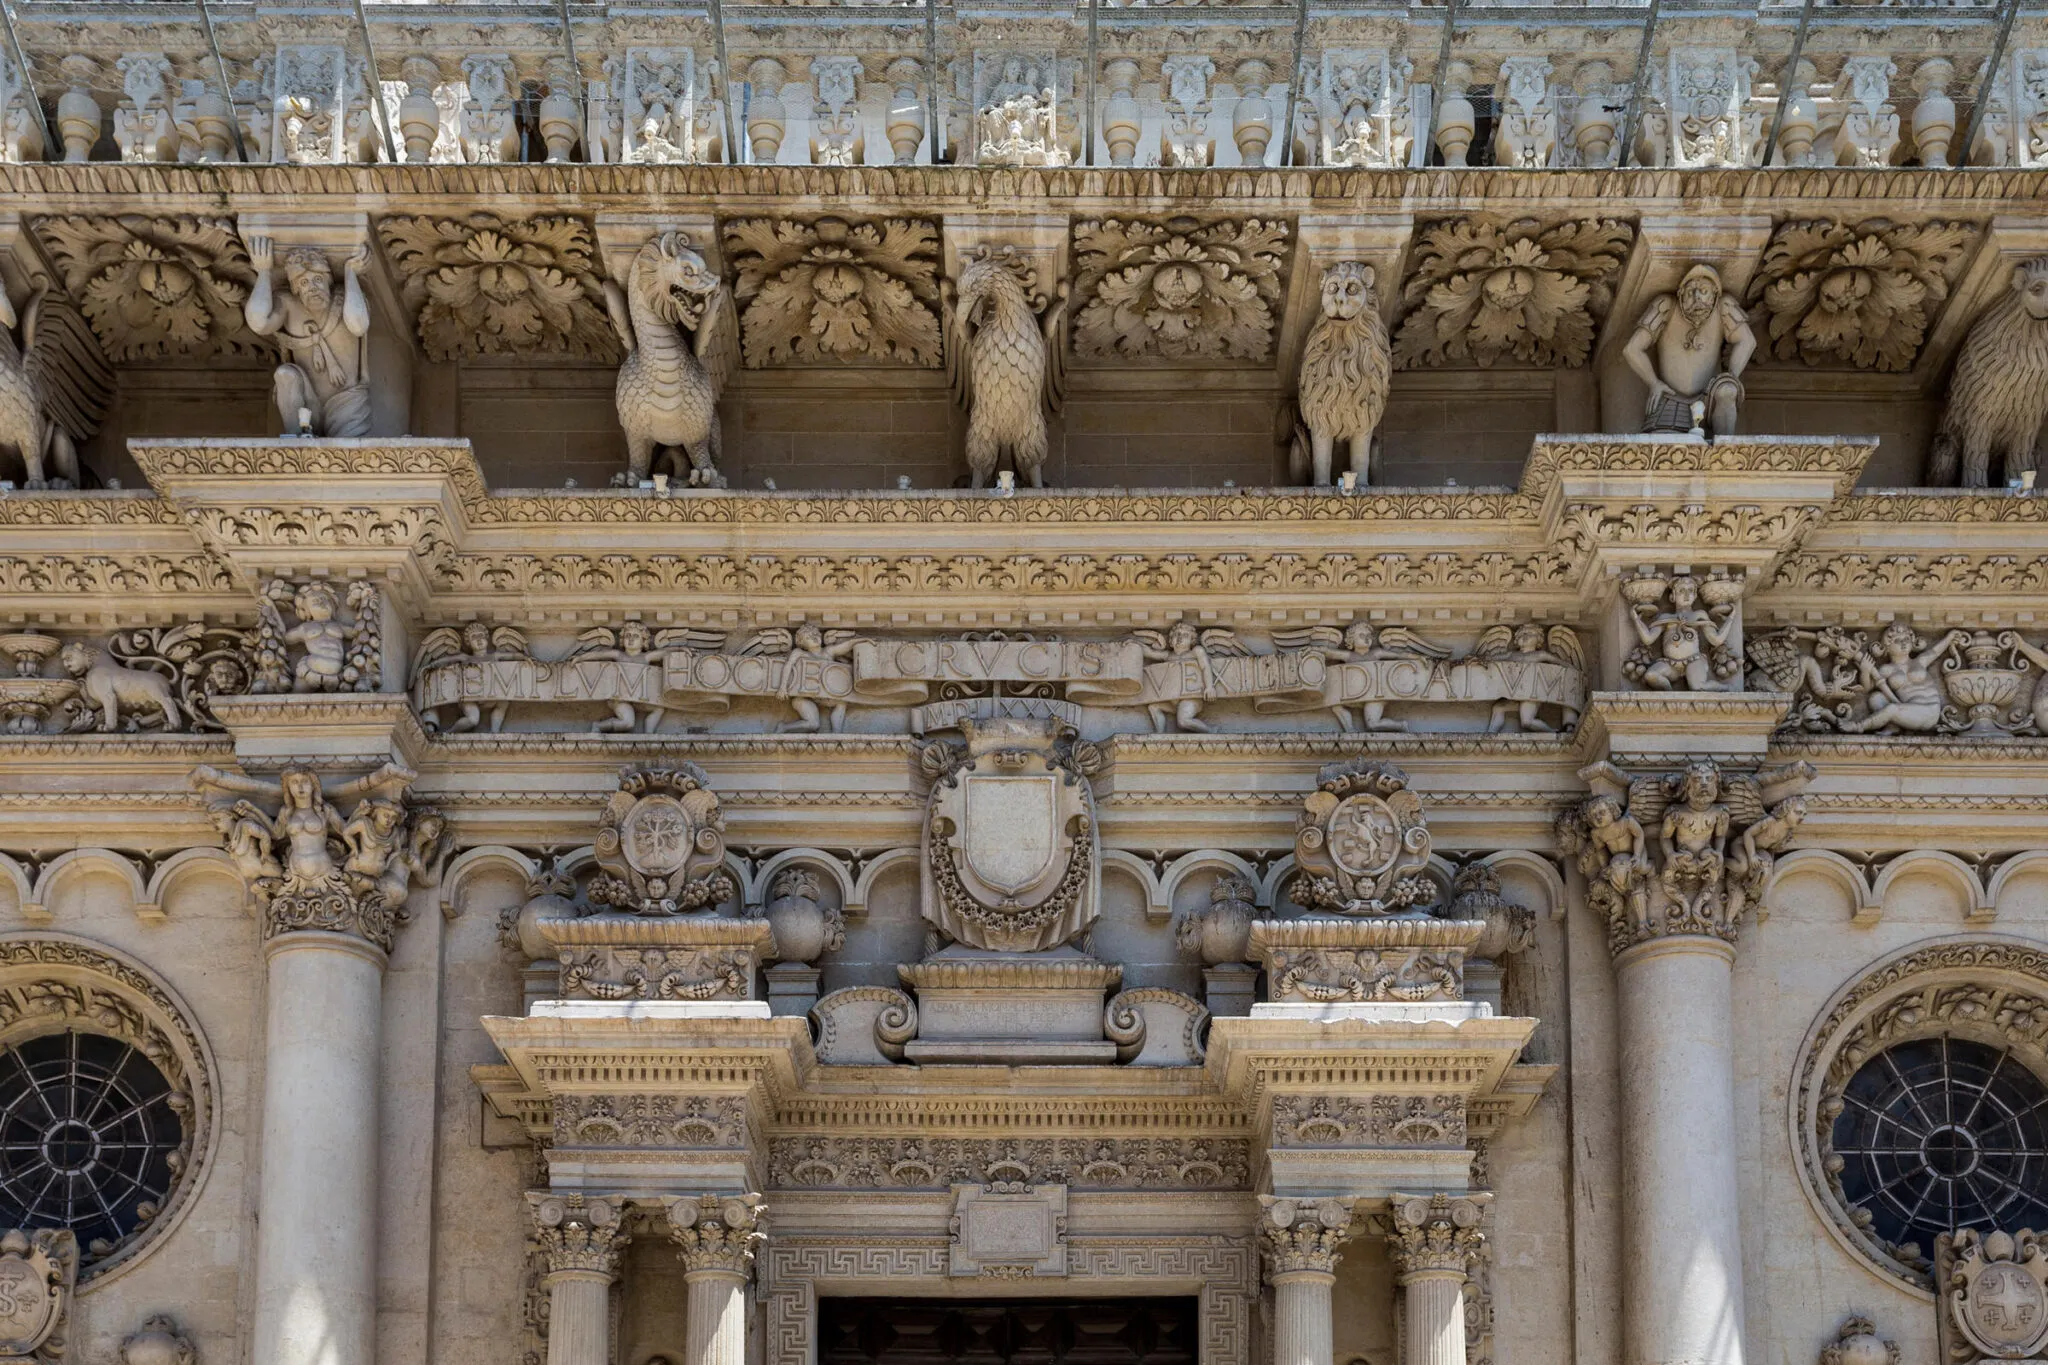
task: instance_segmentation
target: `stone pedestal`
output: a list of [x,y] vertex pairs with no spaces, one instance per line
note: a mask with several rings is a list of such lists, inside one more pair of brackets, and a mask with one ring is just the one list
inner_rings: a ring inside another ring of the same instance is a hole
[[1707,1365],[1742,1365],[1742,1286],[1732,1065],[1732,944],[1714,937],[1679,935],[1641,943],[1616,957],[1620,1043],[1622,1167],[1625,1360],[1633,1362],[1687,1361]]
[[922,962],[899,967],[899,975],[917,995],[918,1033],[905,1047],[906,1059],[919,1063],[983,1063],[1004,1065],[1114,1064],[1118,1050],[1105,1031],[1105,994],[1121,981],[1121,969],[1069,948],[1030,954],[988,952],[955,945]]
[[1241,1017],[1250,1015],[1256,998],[1256,970],[1243,964],[1226,964],[1203,969],[1205,1003],[1213,1017]]
[[384,951],[361,938],[339,932],[303,931],[277,935],[267,944],[267,1010],[253,1358],[279,1365],[374,1365],[377,1321],[376,1254],[378,1067]]

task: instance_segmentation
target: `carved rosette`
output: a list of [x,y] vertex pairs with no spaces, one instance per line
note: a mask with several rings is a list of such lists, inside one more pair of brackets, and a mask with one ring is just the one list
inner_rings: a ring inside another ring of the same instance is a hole
[[1295,848],[1299,871],[1289,891],[1295,901],[1305,907],[1356,916],[1383,915],[1434,899],[1436,885],[1421,873],[1430,860],[1431,840],[1419,797],[1409,789],[1407,775],[1396,766],[1372,761],[1357,760],[1325,766],[1297,818]]
[[593,850],[602,874],[592,881],[588,894],[593,903],[644,916],[669,916],[714,908],[735,894],[735,885],[724,865],[723,815],[704,771],[686,762],[674,768],[626,768],[620,773],[619,788],[604,808]]
[[124,215],[116,217],[69,216],[36,218],[33,228],[55,262],[70,296],[77,301],[110,360],[117,363],[170,356],[269,355],[273,348],[249,330],[242,311],[255,282],[255,271],[230,219]]
[[784,219],[737,219],[723,226],[724,247],[736,273],[735,298],[739,305],[744,361],[749,368],[794,364],[844,363],[895,364],[935,369],[942,361],[938,226],[927,219],[888,219],[864,224],[827,216],[808,223]]
[[1258,1225],[1262,1249],[1270,1276],[1277,1280],[1281,1276],[1304,1273],[1333,1275],[1343,1247],[1355,1231],[1351,1202],[1333,1198],[1310,1201],[1261,1195]]
[[1087,928],[1097,913],[1099,842],[1087,770],[1093,766],[1093,746],[1073,744],[1071,730],[1057,720],[1032,717],[965,718],[960,722],[968,743],[928,745],[922,760],[934,777],[924,828],[924,912],[945,934],[972,947],[995,951],[1039,951],[1064,944]]
[[551,1104],[556,1147],[730,1148],[746,1145],[746,1101],[741,1096],[623,1094],[557,1094]]
[[1959,277],[1980,232],[1975,225],[1946,222],[1903,224],[1876,219],[1854,224],[1825,220],[1786,222],[1777,229],[1746,291],[1755,325],[1768,331],[1768,354],[1776,360],[1894,372],[1908,370],[1917,359],[1929,329]]
[[1190,219],[1172,219],[1163,224],[1113,218],[1077,223],[1072,232],[1078,278],[1073,336],[1075,355],[1090,360],[1150,358],[1215,361],[1264,361],[1270,356],[1290,233],[1287,223],[1250,219],[1201,225]]
[[610,1199],[529,1190],[527,1199],[536,1230],[531,1244],[545,1259],[548,1275],[579,1273],[613,1277],[629,1239],[623,1230],[618,1203]]
[[765,1238],[765,1204],[757,1193],[735,1195],[704,1194],[696,1197],[667,1198],[663,1201],[673,1240],[678,1244],[686,1274],[720,1273],[745,1277],[749,1272],[756,1249]]
[[1456,1196],[1439,1193],[1424,1195],[1395,1195],[1390,1199],[1386,1222],[1389,1251],[1400,1283],[1426,1275],[1454,1275],[1462,1279],[1485,1249],[1484,1196]]

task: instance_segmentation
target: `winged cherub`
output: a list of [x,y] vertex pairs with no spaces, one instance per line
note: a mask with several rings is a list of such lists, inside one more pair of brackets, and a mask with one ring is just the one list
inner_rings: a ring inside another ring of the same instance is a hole
[[1155,732],[1167,732],[1170,723],[1183,732],[1208,733],[1212,728],[1201,716],[1206,703],[1218,697],[1220,680],[1215,665],[1215,657],[1245,657],[1251,653],[1231,630],[1221,628],[1199,629],[1189,621],[1177,621],[1165,632],[1143,630],[1133,631],[1147,663],[1177,663],[1189,665],[1199,680],[1199,692],[1189,695],[1184,686],[1177,704],[1164,701],[1148,703],[1147,710]]
[[1599,793],[1558,820],[1559,848],[1576,859],[1589,884],[1589,901],[1612,922],[1625,922],[1632,938],[1647,936],[1651,930],[1648,885],[1651,872],[1646,834],[1640,821],[1614,796]]
[[[661,666],[669,649],[689,647],[716,648],[723,640],[723,634],[678,627],[655,631],[639,621],[628,621],[616,628],[594,627],[578,636],[579,644],[563,662],[617,662]],[[633,699],[614,698],[608,702],[612,715],[592,723],[593,733],[629,733],[638,728],[649,734],[657,732],[668,709],[658,704],[644,705],[644,717]]]
[[[471,622],[460,628],[442,627],[429,632],[414,655],[413,676],[416,681],[429,668],[449,664],[480,664],[505,660],[530,660],[532,656],[525,634],[512,626],[491,627],[481,622]],[[429,729],[449,734],[475,731],[483,721],[481,703],[466,699],[457,702],[460,712],[456,720],[443,726],[440,720],[440,708],[434,708],[422,717]],[[488,730],[495,734],[501,731],[510,703],[500,701],[492,706]]]
[[[1362,663],[1383,660],[1409,660],[1429,669],[1452,657],[1452,650],[1433,643],[1401,625],[1380,627],[1361,622],[1350,625],[1340,633],[1333,627],[1311,627],[1301,631],[1275,632],[1275,642],[1285,648],[1318,648],[1329,661]],[[1386,717],[1386,699],[1362,700],[1356,718],[1348,704],[1328,707],[1342,732],[1406,732],[1407,722]]]
[[737,654],[777,657],[784,661],[776,694],[796,712],[796,719],[778,726],[782,732],[819,733],[828,727],[833,734],[843,731],[848,704],[843,700],[833,702],[828,720],[815,697],[807,693],[828,663],[847,659],[862,637],[852,630],[824,630],[812,623],[801,623],[793,629],[777,627],[759,631],[738,650]]
[[[1473,659],[1491,663],[1510,662],[1553,664],[1569,667],[1583,674],[1585,658],[1576,632],[1564,625],[1547,627],[1533,623],[1517,625],[1497,624],[1481,634],[1472,654]],[[1546,733],[1558,728],[1571,729],[1578,721],[1578,711],[1570,706],[1563,707],[1562,727],[1553,727],[1541,718],[1542,701],[1527,699],[1504,699],[1494,704],[1488,727],[1489,734],[1509,729],[1511,719],[1516,730]]]

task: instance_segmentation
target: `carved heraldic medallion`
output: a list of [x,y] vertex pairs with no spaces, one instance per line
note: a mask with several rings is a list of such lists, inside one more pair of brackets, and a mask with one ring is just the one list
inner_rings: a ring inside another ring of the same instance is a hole
[[2030,1229],[2013,1232],[1966,1229],[1936,1238],[1935,1263],[1942,1359],[1949,1361],[2016,1361],[2037,1365],[2048,1348],[2048,1244]]
[[939,741],[926,748],[922,763],[935,778],[924,826],[925,912],[945,934],[972,947],[995,951],[1037,951],[1063,944],[1083,930],[1096,914],[1095,881],[1099,855],[1092,796],[1085,770],[1095,762],[1092,746],[1073,744],[1071,728],[1054,718],[1009,716],[970,718],[961,721],[967,744]]
[[1431,842],[1419,797],[1407,788],[1407,775],[1397,767],[1373,761],[1325,765],[1298,818],[1295,850],[1300,869],[1291,894],[1304,907],[1347,915],[1384,915],[1430,900],[1435,896],[1435,886],[1420,874],[1430,859]]
[[627,913],[659,917],[714,908],[733,894],[734,884],[724,865],[723,817],[705,774],[692,763],[673,768],[626,769],[602,816],[593,851],[602,873],[589,888],[591,901]]
[[48,1358],[62,1352],[63,1342],[59,1334],[67,1315],[75,1281],[77,1255],[74,1235],[67,1230],[41,1229],[30,1231],[11,1229],[0,1235],[0,1360]]

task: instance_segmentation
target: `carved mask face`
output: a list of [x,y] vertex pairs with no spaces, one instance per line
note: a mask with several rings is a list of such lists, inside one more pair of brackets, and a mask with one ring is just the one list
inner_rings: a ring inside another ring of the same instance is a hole
[[285,776],[282,786],[285,803],[290,806],[303,808],[312,806],[317,792],[316,779],[308,772],[292,772]]
[[645,651],[649,645],[649,633],[647,628],[637,623],[627,623],[620,628],[619,636],[620,646],[624,651],[636,653]]
[[1692,578],[1682,576],[1673,580],[1668,591],[1670,600],[1674,607],[1682,611],[1690,609],[1697,603],[1699,592],[1696,582]]
[[1188,308],[1200,298],[1203,292],[1203,278],[1199,268],[1189,262],[1172,262],[1161,267],[1154,277],[1151,290],[1157,302],[1168,311],[1181,311]]
[[1534,652],[1543,649],[1545,644],[1545,631],[1541,626],[1525,625],[1516,629],[1513,638],[1513,647],[1520,652]]
[[1344,642],[1346,648],[1355,652],[1366,652],[1373,648],[1375,641],[1375,629],[1367,624],[1355,624],[1345,631]]
[[1690,320],[1697,320],[1708,316],[1717,300],[1718,290],[1714,283],[1702,275],[1689,276],[1681,286],[1678,297],[1679,311]]
[[794,634],[795,645],[799,649],[814,653],[823,649],[822,632],[815,626],[805,625],[797,628]]
[[1326,317],[1339,320],[1348,320],[1358,317],[1365,309],[1369,301],[1369,282],[1360,272],[1334,270],[1325,274],[1322,286],[1322,309]]
[[1198,638],[1196,629],[1191,625],[1181,623],[1171,627],[1168,637],[1169,648],[1178,653],[1190,650],[1195,646]]

